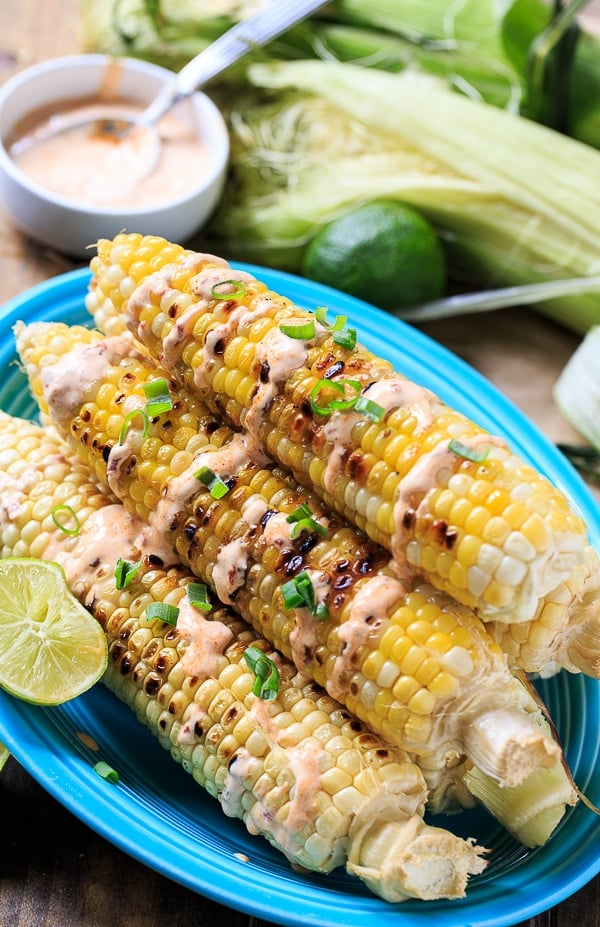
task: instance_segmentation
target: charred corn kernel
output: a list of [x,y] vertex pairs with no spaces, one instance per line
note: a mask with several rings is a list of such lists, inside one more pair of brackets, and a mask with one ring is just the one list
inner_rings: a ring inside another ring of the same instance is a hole
[[[278,326],[285,320],[312,318],[250,275],[231,270],[216,258],[190,254],[166,241],[119,235],[114,241],[101,240],[91,264],[94,276],[87,304],[99,324],[109,315],[114,326],[126,324],[175,377],[201,393],[213,407],[226,414],[235,428],[243,426],[257,435],[270,454],[344,516],[392,552],[401,564],[406,560],[434,586],[476,609],[485,620],[530,621],[545,596],[576,572],[586,545],[586,527],[563,495],[498,441],[422,388],[408,382],[359,344],[351,353],[335,344],[328,329],[317,325],[314,337],[304,342],[282,336]],[[492,573],[451,571],[451,563],[466,533],[497,546],[501,553],[510,531],[522,531],[535,514],[547,530],[536,529],[535,557],[525,559],[525,581],[500,580]],[[310,408],[311,394],[322,377],[357,379],[370,399],[381,405],[384,413],[382,423],[372,424],[353,411],[316,414]],[[154,251],[152,275],[147,273],[147,261],[137,262],[136,253]],[[240,283],[230,287],[231,299],[223,299],[217,288],[233,278]],[[454,438],[467,447],[467,456],[450,451],[448,444]],[[469,459],[468,449],[485,451],[483,460]],[[162,307],[168,293],[169,311]],[[430,548],[445,556],[430,556]],[[185,324],[191,313],[195,324]]]
[[[72,488],[68,498],[81,523],[76,538],[55,527],[44,534],[44,556],[61,563],[74,593],[91,605],[93,613],[108,635],[109,664],[104,681],[194,779],[219,801],[227,816],[242,818],[252,833],[261,833],[294,864],[320,873],[354,861],[348,870],[361,877],[361,867],[369,865],[369,887],[383,896],[461,897],[469,876],[485,868],[481,848],[422,821],[426,789],[422,774],[406,754],[381,742],[314,683],[299,682],[295,667],[277,657],[279,691],[273,700],[253,695],[255,677],[244,659],[249,645],[268,653],[270,647],[231,611],[217,607],[208,618],[188,604],[187,589],[193,578],[181,566],[164,569],[140,522],[113,503],[90,482],[84,467],[38,426],[0,413],[0,435],[5,467],[0,491],[3,556],[16,555],[18,544],[6,540],[17,537],[30,501],[65,499],[65,483]],[[147,602],[164,601],[179,607],[177,626],[155,621],[150,626],[142,619]],[[432,881],[425,894],[403,875],[403,861],[417,854],[417,863],[429,868]],[[132,563],[144,551],[139,571],[128,586],[118,591],[113,573],[118,556]],[[418,839],[426,839],[432,854],[419,863]],[[396,838],[384,846],[378,838],[384,825]],[[354,838],[357,821],[366,820],[366,833]],[[302,711],[293,716],[293,705],[302,705]]]
[[[195,572],[286,655],[364,721],[398,745],[422,755],[439,749],[463,752],[469,719],[506,704],[513,697],[509,671],[502,653],[472,614],[429,589],[407,592],[389,567],[389,554],[323,509],[317,498],[301,490],[276,469],[265,470],[268,462],[247,434],[233,436],[194,406],[200,421],[209,422],[214,434],[183,472],[169,472],[169,466],[138,467],[139,446],[150,440],[158,458],[161,440],[172,449],[172,433],[180,433],[180,416],[190,417],[183,388],[173,392],[173,407],[164,417],[149,421],[146,439],[131,430],[121,445],[93,426],[104,419],[93,412],[98,401],[109,402],[111,415],[121,413],[124,425],[146,383],[157,377],[157,368],[139,354],[124,354],[121,340],[96,341],[96,335],[76,326],[70,330],[76,358],[88,347],[88,359],[94,350],[104,366],[102,378],[95,362],[91,378],[79,377],[81,416],[77,411],[77,390],[69,382],[69,404],[65,414],[63,397],[72,355],[61,363],[43,364],[44,344],[68,340],[63,326],[35,324],[19,333],[20,354],[34,382],[43,374],[46,408],[94,473],[103,475],[115,495],[135,514],[147,520]],[[285,587],[301,575],[310,581],[315,608],[287,605]],[[446,699],[427,692],[428,681],[435,680],[432,659],[460,680]],[[311,527],[294,538],[286,518],[304,505],[309,508],[325,537]],[[155,508],[144,512],[129,488],[146,479],[159,496]],[[203,466],[219,476],[227,489],[216,496],[197,476]],[[531,763],[553,761],[555,745],[534,743]],[[410,731],[424,728],[416,719],[427,710],[433,718],[432,737],[413,739]],[[436,651],[440,626],[444,627],[452,646]],[[496,776],[499,766],[496,756],[486,755],[486,769]],[[389,716],[404,720],[390,731]],[[521,717],[527,733],[531,730],[530,718]],[[445,752],[440,752],[438,763],[446,764]]]

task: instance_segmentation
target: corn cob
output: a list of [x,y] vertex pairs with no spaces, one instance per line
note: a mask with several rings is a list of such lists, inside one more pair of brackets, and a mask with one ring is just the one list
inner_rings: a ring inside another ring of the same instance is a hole
[[[172,409],[147,422],[147,435],[127,426],[145,405],[144,385],[157,378],[157,368],[122,336],[104,339],[96,332],[55,322],[17,326],[17,345],[35,397],[98,479],[106,481],[131,512],[150,523],[193,571],[239,611],[260,633],[386,740],[425,758],[427,768],[441,770],[462,757],[505,786],[516,786],[535,769],[557,765],[558,748],[517,702],[520,697],[501,650],[489,637],[480,621],[464,607],[426,586],[408,590],[395,576],[386,552],[326,512],[317,498],[298,488],[278,470],[248,455],[247,437],[217,428],[217,419],[199,428],[182,388],[171,392]],[[315,600],[327,607],[327,615],[303,606],[286,607],[284,587],[291,577],[314,576]],[[218,498],[195,476],[205,462],[231,488]],[[309,529],[294,538],[287,518],[306,505],[312,514]],[[325,539],[314,529],[327,524]]]
[[[423,577],[486,619],[507,624],[536,620],[551,597],[563,597],[565,582],[571,592],[570,621],[586,623],[586,640],[593,638],[595,652],[600,640],[598,557],[587,545],[586,526],[559,491],[497,439],[445,405],[436,396],[406,380],[360,345],[350,349],[331,330],[248,274],[233,270],[220,260],[178,249],[160,239],[122,234],[111,241],[101,240],[91,265],[94,275],[87,302],[99,328],[119,329],[119,316],[156,359],[174,376],[237,426],[256,434],[269,455],[322,497],[324,502],[392,552],[400,568]],[[351,407],[356,392],[376,405],[382,420],[373,422],[363,409],[337,410],[328,401],[346,399]],[[574,647],[571,657],[578,669],[599,676],[597,655],[590,661]],[[305,339],[288,337],[279,327],[308,323]]]
[[[484,869],[483,849],[442,829],[426,825],[421,817],[427,792],[422,773],[406,754],[381,742],[316,685],[302,680],[292,665],[271,654],[278,667],[279,693],[268,701],[253,694],[255,678],[244,657],[251,645],[268,655],[269,646],[228,609],[219,606],[206,618],[189,604],[187,590],[192,578],[180,567],[163,564],[164,551],[140,521],[115,504],[91,482],[84,466],[48,430],[0,412],[1,461],[0,518],[2,556],[36,556],[56,561],[63,567],[72,591],[88,606],[108,635],[109,666],[103,680],[182,766],[220,803],[226,815],[243,818],[250,833],[263,835],[293,863],[323,873],[343,864],[378,895],[392,902],[410,898],[462,897],[469,876]],[[63,533],[51,516],[56,505],[69,506],[80,524],[77,537]],[[178,610],[177,625],[144,619],[151,602],[162,602]],[[115,568],[118,558],[141,565],[130,584],[117,590]]]

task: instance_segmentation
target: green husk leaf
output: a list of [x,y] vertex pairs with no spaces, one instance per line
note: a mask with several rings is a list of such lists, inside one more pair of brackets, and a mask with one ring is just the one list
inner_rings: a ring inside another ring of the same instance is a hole
[[[563,416],[573,427],[596,451],[600,451],[600,366],[598,359],[600,352],[600,325],[591,328],[575,351],[562,371],[554,387],[554,398]],[[588,471],[587,475],[600,474],[599,458],[585,453],[585,448],[579,450],[565,446],[564,450],[578,469]]]

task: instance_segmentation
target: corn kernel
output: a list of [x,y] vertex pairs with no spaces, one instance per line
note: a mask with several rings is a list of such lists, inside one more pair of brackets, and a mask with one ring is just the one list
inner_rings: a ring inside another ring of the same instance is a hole
[[434,709],[436,700],[431,691],[421,686],[410,699],[408,703],[409,710],[419,715],[430,715]]
[[414,677],[407,675],[402,675],[394,685],[393,692],[394,697],[403,705],[407,705],[410,699],[420,687],[420,686]]
[[428,688],[434,697],[441,699],[448,697],[454,693],[458,685],[458,679],[453,673],[446,670],[442,670],[428,683]]

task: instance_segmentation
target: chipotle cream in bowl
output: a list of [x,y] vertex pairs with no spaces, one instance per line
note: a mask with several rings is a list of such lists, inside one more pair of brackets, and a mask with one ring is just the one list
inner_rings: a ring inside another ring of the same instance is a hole
[[89,245],[102,237],[111,237],[123,229],[184,241],[202,227],[216,207],[224,186],[229,152],[228,130],[219,111],[206,94],[197,93],[172,109],[159,123],[160,143],[157,154],[154,130],[137,127],[123,138],[106,132],[94,133],[84,126],[55,134],[53,130],[82,121],[88,116],[127,115],[142,111],[172,74],[165,69],[136,59],[116,59],[103,55],[75,55],[50,60],[23,71],[0,88],[0,200],[11,221],[27,236],[73,256],[89,259]]

